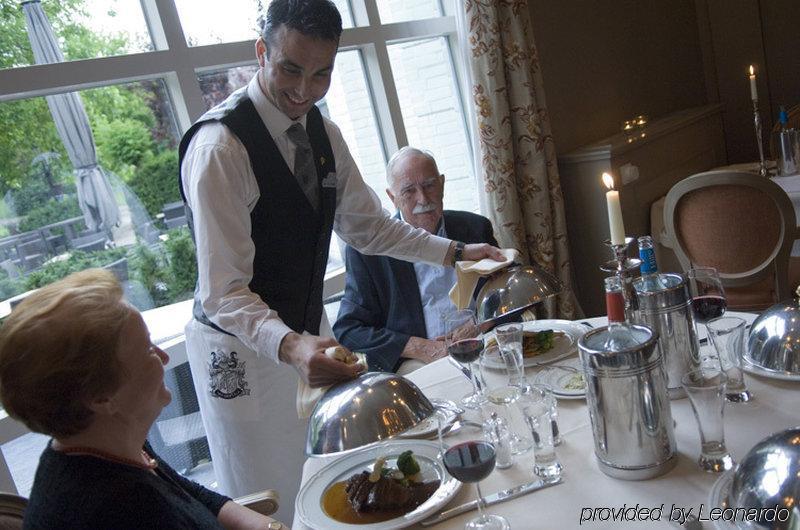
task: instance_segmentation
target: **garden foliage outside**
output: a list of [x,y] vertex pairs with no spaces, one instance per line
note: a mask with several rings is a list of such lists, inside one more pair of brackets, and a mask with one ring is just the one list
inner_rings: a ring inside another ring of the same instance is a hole
[[[79,91],[90,121],[101,167],[116,175],[136,195],[151,219],[160,213],[164,204],[180,200],[177,182],[178,167],[175,124],[162,82],[146,81]],[[0,238],[31,231],[64,220],[80,216],[72,167],[57,132],[44,96],[0,103],[0,196],[5,199],[0,205]],[[147,243],[140,239],[106,250],[87,253],[73,251],[67,259],[47,260],[46,264],[17,278],[11,278],[6,270],[0,270],[0,299],[4,299],[54,281],[72,272],[94,266],[107,266],[125,258],[130,281],[140,282],[157,307],[191,297],[196,275],[194,247],[186,229],[169,231],[167,242]],[[42,6],[53,26],[66,60],[71,60],[123,54],[131,48],[126,36],[100,33],[85,27],[82,22],[87,16],[83,0],[42,0]],[[22,10],[18,0],[0,0],[0,69],[34,64]],[[122,193],[117,193],[117,202],[126,201]]]

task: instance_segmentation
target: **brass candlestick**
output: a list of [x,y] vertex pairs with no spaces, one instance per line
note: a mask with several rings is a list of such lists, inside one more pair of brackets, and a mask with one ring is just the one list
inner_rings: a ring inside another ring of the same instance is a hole
[[599,267],[605,272],[613,273],[619,277],[623,295],[625,308],[625,318],[628,323],[632,323],[636,322],[636,313],[638,310],[638,301],[633,284],[634,274],[639,268],[641,264],[641,260],[627,257],[628,248],[637,240],[632,237],[626,237],[624,244],[612,244],[609,240],[605,240],[605,244],[611,249],[614,258]]

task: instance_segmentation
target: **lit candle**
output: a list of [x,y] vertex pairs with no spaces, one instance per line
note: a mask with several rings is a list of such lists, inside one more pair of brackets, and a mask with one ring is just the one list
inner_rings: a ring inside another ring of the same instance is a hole
[[614,185],[613,179],[611,175],[607,173],[603,173],[602,178],[604,184],[609,190],[606,194],[611,244],[616,245],[621,245],[625,243],[625,232],[619,195],[619,192],[613,189]]
[[750,65],[749,70],[749,78],[750,82],[751,98],[754,102],[758,100],[756,78],[753,65]]

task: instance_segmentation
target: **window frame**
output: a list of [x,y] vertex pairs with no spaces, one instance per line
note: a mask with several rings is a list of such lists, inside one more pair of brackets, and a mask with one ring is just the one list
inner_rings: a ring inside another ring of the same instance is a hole
[[[154,47],[152,51],[124,55],[0,69],[0,103],[54,94],[159,78],[164,80],[179,132],[183,134],[206,109],[197,75],[205,71],[257,64],[253,40],[198,46],[188,46],[174,0],[140,0],[144,16]],[[355,27],[344,29],[340,43],[339,51],[359,50],[384,152],[391,153],[408,144],[399,100],[389,60],[388,45],[399,42],[444,36],[448,44],[453,72],[463,112],[467,134],[472,137],[472,129],[466,117],[469,95],[464,91],[465,68],[457,37],[457,23],[452,2],[447,0],[440,2],[441,17],[385,24],[381,24],[376,0],[349,0]],[[0,444],[25,434],[29,430],[0,410]],[[344,290],[344,267],[326,274],[323,293],[325,299]],[[4,458],[0,454],[0,487],[9,491],[16,489]],[[181,303],[152,310],[161,314],[171,313],[182,332],[184,321]],[[169,344],[176,339],[174,333],[168,332],[163,336],[152,336],[156,344]]]

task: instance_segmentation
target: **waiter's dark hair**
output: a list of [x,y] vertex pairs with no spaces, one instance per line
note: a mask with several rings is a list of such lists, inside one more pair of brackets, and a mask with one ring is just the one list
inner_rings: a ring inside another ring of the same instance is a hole
[[272,43],[271,39],[277,30],[283,25],[307,36],[325,40],[339,41],[342,31],[342,23],[340,14],[334,3],[329,0],[272,0],[266,13],[259,18],[260,35],[268,47]]

